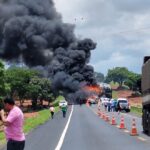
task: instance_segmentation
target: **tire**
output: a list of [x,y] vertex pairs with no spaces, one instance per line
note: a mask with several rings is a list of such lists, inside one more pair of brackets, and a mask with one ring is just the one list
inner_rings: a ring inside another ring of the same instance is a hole
[[130,113],[130,109],[129,109],[124,110],[128,113],[129,111]]
[[145,109],[143,109],[142,119],[143,131],[143,132],[147,134],[148,133],[147,126],[147,110]]
[[149,112],[148,119],[148,133],[147,133],[150,137],[150,114]]

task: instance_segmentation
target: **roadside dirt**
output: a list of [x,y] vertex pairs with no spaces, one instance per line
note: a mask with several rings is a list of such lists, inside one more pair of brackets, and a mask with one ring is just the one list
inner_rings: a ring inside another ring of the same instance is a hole
[[130,90],[118,90],[116,91],[118,96],[118,97],[123,98],[127,98],[128,99],[131,106],[135,106],[140,107],[142,106],[142,97],[138,96],[140,97],[132,97],[132,91]]

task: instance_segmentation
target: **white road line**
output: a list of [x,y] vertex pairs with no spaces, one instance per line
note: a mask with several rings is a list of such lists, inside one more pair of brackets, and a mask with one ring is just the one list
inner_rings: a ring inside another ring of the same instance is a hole
[[138,137],[138,139],[142,141],[146,141],[146,139],[142,137]]
[[128,133],[131,132],[126,129],[124,131],[124,132]]
[[60,150],[62,146],[66,133],[70,122],[71,118],[73,112],[74,106],[72,106],[71,112],[66,125],[63,132],[57,145],[55,149],[56,150]]

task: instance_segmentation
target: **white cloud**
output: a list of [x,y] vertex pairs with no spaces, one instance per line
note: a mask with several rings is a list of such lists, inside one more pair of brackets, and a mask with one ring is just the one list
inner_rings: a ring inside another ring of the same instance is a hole
[[118,0],[94,0],[90,1],[86,0],[54,0],[56,4],[57,11],[61,13],[63,17],[64,22],[75,23],[76,25],[75,34],[76,32],[77,37],[83,38],[88,37],[92,38],[96,43],[97,41],[97,46],[96,50],[92,51],[91,61],[89,62],[94,66],[95,70],[106,74],[108,69],[118,66],[125,66],[130,70],[139,73],[141,72],[141,68],[144,55],[150,55],[150,10],[149,8],[150,4],[150,0],[128,0],[124,1]]

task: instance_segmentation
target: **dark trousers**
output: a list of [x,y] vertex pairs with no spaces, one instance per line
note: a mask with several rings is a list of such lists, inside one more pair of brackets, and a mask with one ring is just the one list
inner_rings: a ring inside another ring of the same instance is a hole
[[66,111],[62,111],[63,112],[63,116],[65,119],[66,115]]
[[20,141],[8,140],[7,145],[7,150],[24,150],[25,145],[25,141]]
[[53,120],[54,112],[51,111],[51,116]]

